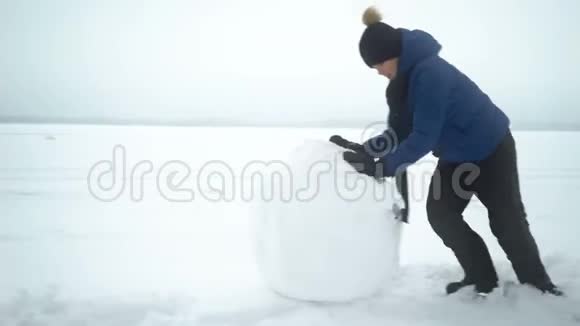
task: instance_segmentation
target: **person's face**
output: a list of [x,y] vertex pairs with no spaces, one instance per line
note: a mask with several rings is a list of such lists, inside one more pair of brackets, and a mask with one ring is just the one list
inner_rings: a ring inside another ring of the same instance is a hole
[[394,58],[385,61],[382,63],[374,65],[373,68],[377,70],[377,73],[383,76],[384,76],[390,80],[394,79],[396,77],[398,64],[398,58]]

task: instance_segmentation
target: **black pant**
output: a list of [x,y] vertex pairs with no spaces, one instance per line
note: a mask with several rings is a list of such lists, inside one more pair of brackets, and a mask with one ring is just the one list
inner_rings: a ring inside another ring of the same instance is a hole
[[515,144],[512,134],[509,132],[493,153],[483,161],[465,164],[439,162],[431,181],[427,206],[428,219],[433,229],[448,247],[453,251],[465,273],[466,279],[474,283],[489,284],[497,284],[497,275],[488,250],[482,238],[465,222],[462,214],[474,194],[487,208],[491,229],[511,263],[519,281],[539,286],[552,283],[541,261],[538,248],[530,230],[520,193]]
[[409,211],[410,213],[409,204],[409,191],[407,171],[403,171],[402,173],[396,175],[395,177],[397,189],[403,200],[405,207],[402,211],[401,221],[405,223],[409,223]]

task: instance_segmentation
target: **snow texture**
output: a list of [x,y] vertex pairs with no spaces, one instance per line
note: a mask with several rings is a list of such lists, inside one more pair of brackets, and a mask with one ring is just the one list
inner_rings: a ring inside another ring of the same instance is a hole
[[[434,159],[428,155],[412,168],[411,224],[403,225],[400,253],[400,269],[388,286],[374,296],[345,303],[315,303],[289,299],[274,294],[264,282],[255,260],[254,205],[237,197],[231,202],[217,202],[204,197],[197,188],[195,178],[205,161],[220,160],[232,167],[237,183],[245,163],[252,160],[285,160],[290,149],[299,147],[307,139],[325,140],[334,133],[353,140],[360,140],[360,131],[351,129],[205,128],[164,128],[37,125],[1,125],[0,130],[0,256],[0,326],[132,326],[313,325],[320,326],[343,325],[435,325],[580,325],[580,267],[578,201],[580,182],[580,132],[515,132],[523,197],[531,227],[550,275],[568,294],[563,298],[545,296],[528,287],[517,285],[507,291],[496,290],[485,300],[473,300],[472,289],[467,288],[452,296],[444,295],[444,285],[463,276],[455,258],[431,230],[425,215],[425,195]],[[112,149],[117,143],[125,147],[128,168],[143,160],[150,160],[156,174],[164,163],[176,159],[191,165],[191,178],[184,185],[196,190],[194,200],[189,202],[169,202],[158,193],[155,174],[145,175],[142,201],[132,200],[129,193],[131,176],[126,174],[125,192],[114,202],[100,202],[87,191],[87,173],[95,162],[111,159]],[[489,229],[485,208],[474,199],[465,212],[466,220],[482,237],[488,245],[502,283],[516,280],[510,265]],[[336,209],[328,207],[327,212],[336,214]]]

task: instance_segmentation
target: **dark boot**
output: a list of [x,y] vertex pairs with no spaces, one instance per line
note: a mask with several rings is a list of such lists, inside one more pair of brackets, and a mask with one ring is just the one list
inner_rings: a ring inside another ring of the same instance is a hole
[[474,285],[474,290],[477,294],[484,295],[491,293],[494,289],[498,287],[497,281],[493,281],[475,282],[473,280],[465,279],[461,280],[463,281],[453,282],[449,283],[446,287],[446,291],[447,295],[455,293],[460,290],[467,286]]
[[474,282],[470,280],[464,279],[463,280],[455,282],[448,283],[446,287],[446,291],[447,295],[455,293],[463,288],[467,286],[474,285]]
[[480,295],[484,295],[485,296],[492,292],[494,289],[498,287],[498,285],[497,281],[487,281],[483,282],[479,282],[475,284],[475,292]]
[[531,286],[539,290],[544,294],[548,294],[556,296],[565,296],[564,292],[559,288],[557,286],[550,282],[551,283],[543,284],[535,284],[527,283]]

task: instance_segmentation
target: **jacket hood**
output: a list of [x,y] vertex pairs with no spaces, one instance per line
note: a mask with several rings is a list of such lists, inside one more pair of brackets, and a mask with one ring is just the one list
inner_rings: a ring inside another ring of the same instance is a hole
[[402,51],[399,60],[398,68],[399,72],[404,73],[409,71],[420,62],[430,57],[438,55],[442,48],[442,47],[436,39],[428,33],[421,30],[411,30],[401,29],[402,33]]

